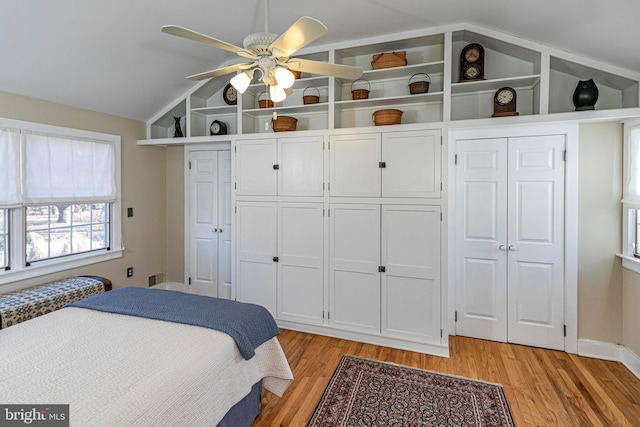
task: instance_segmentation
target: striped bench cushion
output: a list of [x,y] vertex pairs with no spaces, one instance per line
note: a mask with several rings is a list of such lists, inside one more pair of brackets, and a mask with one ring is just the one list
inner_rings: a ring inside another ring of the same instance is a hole
[[59,309],[66,304],[108,291],[112,286],[110,280],[95,276],[79,276],[26,289],[0,295],[0,329],[8,327]]

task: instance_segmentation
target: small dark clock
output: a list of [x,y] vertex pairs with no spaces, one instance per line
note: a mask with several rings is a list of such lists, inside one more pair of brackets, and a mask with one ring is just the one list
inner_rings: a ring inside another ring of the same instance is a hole
[[215,120],[210,124],[210,129],[211,135],[226,135],[228,131],[228,128],[226,123],[222,121],[216,120]]
[[464,47],[461,53],[460,60],[460,82],[468,81],[483,80],[484,78],[484,49],[480,44],[472,43]]
[[237,99],[238,95],[237,91],[230,82],[229,84],[227,84],[223,90],[223,98],[225,102],[229,105],[236,105],[237,103]]
[[516,110],[517,99],[516,92],[513,88],[508,87],[504,87],[497,90],[494,96],[494,112],[492,116],[493,117],[515,116],[519,114]]

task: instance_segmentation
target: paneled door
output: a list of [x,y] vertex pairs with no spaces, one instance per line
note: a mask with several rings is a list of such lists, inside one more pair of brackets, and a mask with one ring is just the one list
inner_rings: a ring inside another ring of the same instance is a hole
[[190,292],[203,295],[226,298],[231,298],[231,153],[227,151],[194,151],[189,154],[190,167],[189,174],[190,227],[189,246],[190,253],[189,262]]
[[564,164],[565,135],[560,135],[457,141],[456,244],[456,334],[555,349],[564,349]]

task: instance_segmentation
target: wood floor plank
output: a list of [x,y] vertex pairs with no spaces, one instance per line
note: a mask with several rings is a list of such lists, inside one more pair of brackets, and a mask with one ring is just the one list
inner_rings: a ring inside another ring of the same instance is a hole
[[281,399],[267,391],[263,394],[262,411],[252,427],[304,427],[312,415],[342,356],[349,355],[377,360],[495,383],[502,384],[516,426],[562,426],[573,427],[640,426],[640,381],[620,363],[587,358],[562,352],[461,337],[450,337],[450,358],[446,358],[282,329],[279,339],[294,374],[294,381]]

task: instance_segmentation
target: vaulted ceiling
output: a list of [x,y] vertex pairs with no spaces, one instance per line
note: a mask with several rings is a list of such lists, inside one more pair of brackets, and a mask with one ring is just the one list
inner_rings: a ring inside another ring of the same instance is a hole
[[[170,24],[183,26],[239,46],[247,34],[264,30],[264,0],[107,0],[1,0],[0,8],[0,90],[43,99],[142,121],[146,121],[194,85],[185,76],[209,70],[235,58],[235,54],[162,33],[160,27]],[[459,23],[468,23],[496,30],[636,72],[640,71],[640,49],[638,45],[638,20],[640,16],[640,0],[482,0],[270,0],[270,32],[280,33],[301,16],[307,15],[322,21],[330,30],[311,46],[318,46],[381,35]]]

